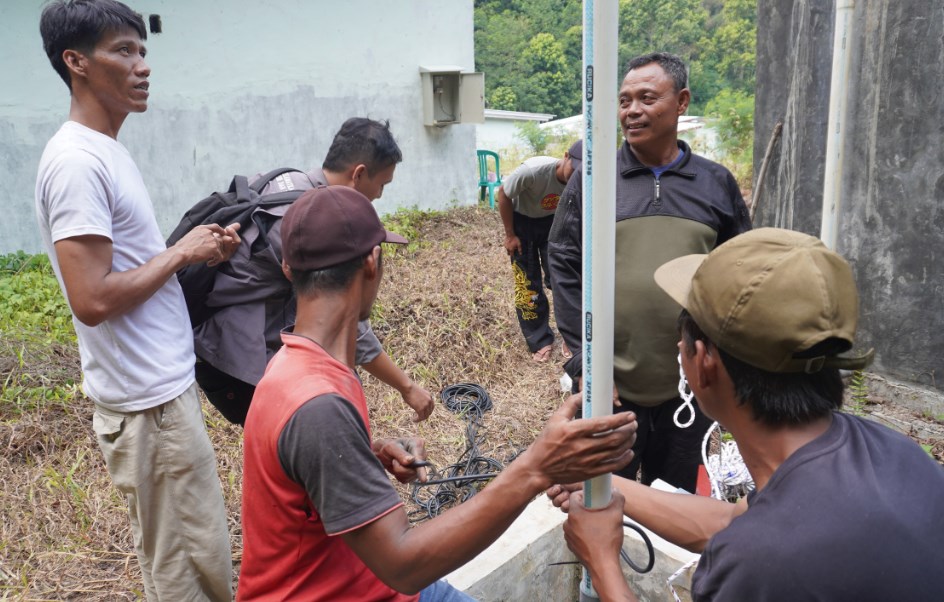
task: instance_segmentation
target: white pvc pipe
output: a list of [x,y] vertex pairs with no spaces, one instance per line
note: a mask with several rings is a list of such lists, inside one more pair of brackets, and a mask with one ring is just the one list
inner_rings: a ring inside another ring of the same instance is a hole
[[[584,398],[583,415],[593,417],[612,414],[615,256],[615,217],[617,134],[617,84],[618,0],[584,0],[583,48],[584,52],[584,87],[583,110],[585,126],[582,168],[583,182],[583,358]],[[600,508],[609,504],[611,497],[611,479],[609,473],[586,482],[584,487],[585,505],[590,508]],[[593,600],[598,598],[592,587],[588,571],[584,569],[580,590],[581,600]]]
[[852,24],[855,4],[855,0],[836,0],[836,8],[831,80],[830,89],[826,155],[824,159],[824,187],[822,208],[821,239],[828,248],[835,250],[837,245],[841,202],[841,191],[844,162],[844,139],[847,128],[847,114],[848,84],[851,67],[852,49]]

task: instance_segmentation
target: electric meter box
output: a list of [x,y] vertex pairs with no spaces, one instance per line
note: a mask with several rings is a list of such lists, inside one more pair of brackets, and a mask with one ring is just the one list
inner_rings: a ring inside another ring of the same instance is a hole
[[479,72],[462,72],[462,68],[455,66],[420,66],[420,71],[423,102],[423,123],[427,126],[443,126],[461,123],[484,123],[484,74]]

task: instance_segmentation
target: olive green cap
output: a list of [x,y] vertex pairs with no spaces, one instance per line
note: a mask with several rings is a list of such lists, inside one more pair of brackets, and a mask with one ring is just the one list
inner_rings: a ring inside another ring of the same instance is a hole
[[[785,229],[761,228],[736,236],[705,255],[688,255],[668,262],[656,270],[655,279],[658,285],[691,314],[696,324],[717,346],[741,361],[770,372],[815,372],[823,368],[862,369],[870,363],[875,351],[852,357],[837,354],[852,349],[858,316],[857,290],[849,264],[815,237]],[[846,342],[836,354],[813,357],[796,357],[827,338]]]

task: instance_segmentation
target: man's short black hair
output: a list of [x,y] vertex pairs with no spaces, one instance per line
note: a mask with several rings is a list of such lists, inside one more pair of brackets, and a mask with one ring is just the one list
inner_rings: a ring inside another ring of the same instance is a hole
[[[356,274],[364,266],[366,259],[371,253],[362,256],[334,266],[317,270],[291,270],[293,287],[297,296],[305,296],[317,293],[327,293],[341,291],[348,287]],[[382,261],[382,250],[378,260],[378,266]]]
[[674,91],[677,93],[686,88],[688,75],[686,66],[682,59],[676,55],[664,52],[656,52],[638,56],[629,61],[627,69],[627,73],[632,70],[653,63],[659,64],[668,76],[672,78],[674,85]]
[[[739,404],[749,404],[755,419],[769,426],[801,425],[810,423],[841,408],[843,400],[843,383],[838,369],[825,368],[815,373],[774,373],[750,365],[738,359],[716,346],[698,326],[690,314],[683,309],[678,320],[678,327],[683,343],[683,352],[694,353],[694,341],[702,341],[712,353],[717,353],[733,383]],[[805,352],[811,357],[821,354],[824,350],[818,345]],[[828,340],[819,345],[833,345],[836,341]]]
[[115,0],[56,0],[43,8],[40,21],[40,31],[45,51],[53,67],[66,84],[70,91],[72,90],[71,75],[63,59],[63,52],[67,50],[76,50],[85,54],[90,53],[105,34],[127,28],[136,31],[142,40],[147,40],[147,33],[143,17],[124,4]]
[[366,256],[362,256],[337,265],[322,269],[312,270],[291,270],[293,287],[297,296],[307,296],[315,293],[332,292],[343,290],[349,285],[358,271],[363,267]]
[[388,121],[377,121],[356,116],[345,121],[335,136],[323,163],[323,169],[333,172],[341,173],[358,164],[365,164],[369,175],[402,161],[402,154],[390,131]]

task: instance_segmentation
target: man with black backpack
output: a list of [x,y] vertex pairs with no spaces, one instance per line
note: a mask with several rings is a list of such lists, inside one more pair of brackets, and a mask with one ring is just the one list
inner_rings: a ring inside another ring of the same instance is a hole
[[[295,321],[295,300],[290,283],[281,272],[281,219],[291,203],[282,201],[302,191],[325,185],[340,185],[355,189],[371,200],[380,199],[385,185],[392,181],[396,166],[402,159],[402,154],[390,131],[388,123],[364,118],[349,118],[335,136],[321,168],[305,172],[294,170],[278,170],[249,179],[249,185],[260,193],[260,204],[241,233],[245,242],[228,263],[220,267],[205,302],[209,316],[194,326],[195,349],[198,356],[197,379],[211,403],[231,422],[243,424],[256,385],[263,375],[267,362],[281,347],[280,332]],[[435,407],[431,394],[408,377],[383,350],[368,321],[360,321],[356,362],[377,378],[398,390],[407,404],[415,411],[413,421],[418,422],[427,419]],[[267,199],[276,199],[272,206],[264,206]]]

